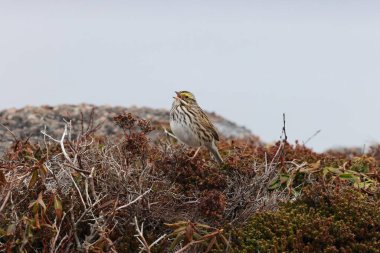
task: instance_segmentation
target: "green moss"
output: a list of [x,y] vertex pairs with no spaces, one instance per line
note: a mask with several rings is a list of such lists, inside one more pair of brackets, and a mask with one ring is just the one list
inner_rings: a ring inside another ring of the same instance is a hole
[[374,158],[369,157],[357,157],[353,159],[352,164],[350,169],[354,171],[363,173],[367,173],[369,172],[371,167],[373,167],[375,162]]
[[298,200],[292,203],[287,203],[280,207],[279,211],[261,213],[253,216],[246,226],[238,233],[237,252],[380,252],[380,201],[352,189],[335,189],[330,191],[326,190],[320,186],[307,188],[302,197]]

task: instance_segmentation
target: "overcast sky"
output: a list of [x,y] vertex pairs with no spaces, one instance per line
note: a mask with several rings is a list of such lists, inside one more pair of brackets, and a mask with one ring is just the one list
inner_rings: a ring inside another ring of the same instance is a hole
[[190,90],[195,94],[200,105],[207,110],[213,111],[250,129],[265,141],[273,141],[280,137],[282,124],[282,113],[286,113],[289,140],[305,140],[317,130],[323,131],[307,144],[318,151],[337,146],[361,146],[380,141],[380,1],[314,1],[110,1],[9,1],[1,0],[0,5],[0,109],[30,105],[73,103],[87,103],[129,106],[134,105],[170,109],[174,90]]

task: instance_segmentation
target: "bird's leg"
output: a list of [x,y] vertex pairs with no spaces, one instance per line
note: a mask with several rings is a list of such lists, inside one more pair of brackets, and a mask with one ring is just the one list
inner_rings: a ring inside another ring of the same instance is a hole
[[165,134],[166,134],[171,137],[177,140],[178,142],[178,138],[173,134],[167,131],[165,127],[164,130]]
[[193,159],[197,156],[197,155],[201,147],[200,147],[196,150],[195,154],[190,158]]

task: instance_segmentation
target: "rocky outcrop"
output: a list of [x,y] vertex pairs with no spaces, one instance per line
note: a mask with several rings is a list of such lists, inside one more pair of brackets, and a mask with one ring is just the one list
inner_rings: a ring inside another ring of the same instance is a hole
[[[12,108],[0,111],[0,139],[0,156],[10,146],[13,140],[12,132],[17,139],[25,139],[29,138],[32,141],[43,140],[41,130],[45,129],[48,134],[56,138],[61,136],[64,128],[65,122],[71,121],[73,128],[73,133],[80,133],[83,124],[85,129],[91,124],[95,126],[99,125],[97,132],[100,135],[114,135],[121,132],[113,120],[114,116],[127,112],[131,112],[139,117],[149,120],[156,126],[158,130],[163,127],[168,127],[169,111],[162,109],[154,109],[142,107],[131,107],[127,108],[118,106],[97,106],[89,104],[81,104],[77,105],[39,106],[29,106],[19,109]],[[211,112],[210,117],[222,136],[226,137],[243,138],[253,136],[249,130],[223,118]]]

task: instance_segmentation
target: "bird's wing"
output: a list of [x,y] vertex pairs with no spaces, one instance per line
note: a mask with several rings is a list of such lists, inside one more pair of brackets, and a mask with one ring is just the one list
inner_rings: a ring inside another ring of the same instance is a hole
[[212,133],[212,137],[213,136],[215,140],[219,141],[219,136],[215,127],[210,121],[208,117],[200,107],[199,107],[202,123],[203,126]]

